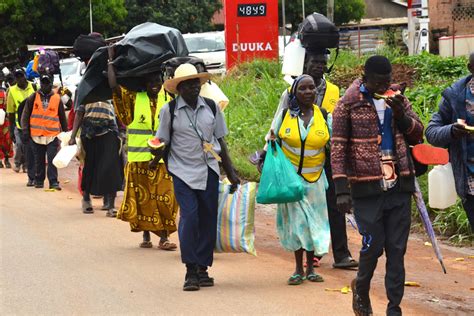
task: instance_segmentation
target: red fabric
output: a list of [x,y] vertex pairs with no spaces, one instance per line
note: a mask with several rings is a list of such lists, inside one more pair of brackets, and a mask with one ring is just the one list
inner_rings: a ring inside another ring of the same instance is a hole
[[[13,157],[13,144],[10,136],[9,127],[9,122],[8,117],[5,117],[4,125],[0,125],[0,159],[9,158]],[[4,90],[0,88],[0,109],[3,109],[6,113],[6,94]]]
[[74,121],[75,117],[74,104],[73,106],[72,104],[71,109],[68,115],[68,131],[71,131],[73,128]]

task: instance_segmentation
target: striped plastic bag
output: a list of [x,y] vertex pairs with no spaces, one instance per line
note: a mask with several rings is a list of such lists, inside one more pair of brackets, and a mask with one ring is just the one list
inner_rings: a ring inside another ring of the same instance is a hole
[[254,245],[255,234],[254,225],[256,186],[256,182],[249,182],[239,186],[234,194],[229,194],[230,185],[221,182],[219,189],[219,202],[217,227],[216,252],[242,252],[251,254],[256,256],[256,251]]

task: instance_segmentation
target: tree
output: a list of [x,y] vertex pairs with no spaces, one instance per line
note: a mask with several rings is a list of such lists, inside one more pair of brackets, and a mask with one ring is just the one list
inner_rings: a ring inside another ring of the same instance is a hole
[[128,11],[128,15],[126,21],[127,30],[139,24],[146,22],[154,22],[179,29],[182,33],[193,32],[200,32],[213,30],[213,26],[210,21],[215,12],[222,8],[220,0],[126,0],[125,4]]
[[[18,47],[28,44],[72,45],[74,40],[78,35],[89,33],[89,0],[64,1],[60,0],[1,0],[0,5],[0,43],[0,56],[15,51]],[[94,31],[102,33],[106,36],[125,30],[121,22],[125,19],[127,12],[124,5],[124,0],[92,0]]]
[[[335,24],[339,25],[353,21],[359,21],[365,15],[365,4],[364,0],[335,0],[335,10],[334,14]],[[291,24],[291,31],[293,32],[297,30],[299,23],[301,23],[303,19],[302,8],[302,0],[285,0],[286,20],[287,24]],[[306,15],[316,12],[326,15],[327,9],[327,0],[305,0],[305,11]],[[281,9],[281,0],[279,0],[280,10],[280,24],[282,24]]]

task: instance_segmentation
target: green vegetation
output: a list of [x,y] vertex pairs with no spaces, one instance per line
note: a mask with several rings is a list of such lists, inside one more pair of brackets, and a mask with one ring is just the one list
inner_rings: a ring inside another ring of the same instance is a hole
[[[259,180],[259,175],[255,167],[248,162],[248,157],[257,150],[261,150],[265,143],[264,138],[270,126],[279,102],[280,95],[288,86],[281,77],[281,64],[260,60],[251,63],[242,65],[227,76],[225,80],[218,82],[224,92],[230,98],[230,104],[225,113],[230,131],[228,142],[235,165],[242,177],[249,180]],[[420,117],[426,127],[432,115],[436,111],[443,90],[459,78],[467,74],[467,58],[443,58],[435,55],[425,54],[417,56],[406,56],[399,51],[386,48],[377,53],[385,55],[394,63],[394,69],[401,69],[402,74],[393,73],[396,80],[407,81],[409,85],[405,93],[413,105],[414,110]],[[468,222],[463,207],[459,204],[446,210],[430,210],[435,229],[441,234],[457,244],[473,241]],[[333,71],[328,78],[335,83],[339,84],[344,91],[353,80],[361,75],[362,67],[368,56],[363,56],[359,59],[356,54],[346,51],[341,51]],[[423,193],[427,201],[427,174],[418,179]],[[415,208],[413,212],[415,227],[419,221],[417,212]]]

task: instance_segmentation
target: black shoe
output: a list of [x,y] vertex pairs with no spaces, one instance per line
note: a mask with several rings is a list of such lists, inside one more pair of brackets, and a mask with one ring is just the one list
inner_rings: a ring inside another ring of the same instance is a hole
[[183,290],[186,291],[197,291],[200,289],[198,271],[197,272],[197,267],[192,265],[186,265],[187,267],[187,272],[185,277],[185,281],[183,286]]
[[41,188],[39,189],[44,188],[44,184],[42,183],[35,183],[35,188]]
[[63,190],[62,189],[59,184],[60,183],[53,183],[55,184],[51,184],[49,188],[52,189],[59,191]]
[[4,168],[4,166],[2,162],[0,160],[0,168]]
[[199,286],[202,287],[210,287],[214,286],[214,278],[210,277],[207,271],[207,269],[204,269],[200,268],[198,273],[199,281]]
[[22,171],[23,173],[27,173],[27,169],[23,164],[22,166]]
[[372,308],[369,299],[362,299],[357,292],[356,287],[356,279],[354,279],[351,283],[351,288],[353,296],[352,305],[352,306],[355,316],[372,316],[373,314]]
[[31,180],[29,179],[26,185],[28,187],[34,187],[35,185],[35,184],[34,180]]
[[5,159],[5,167],[7,168],[11,168],[11,164],[8,159]]

